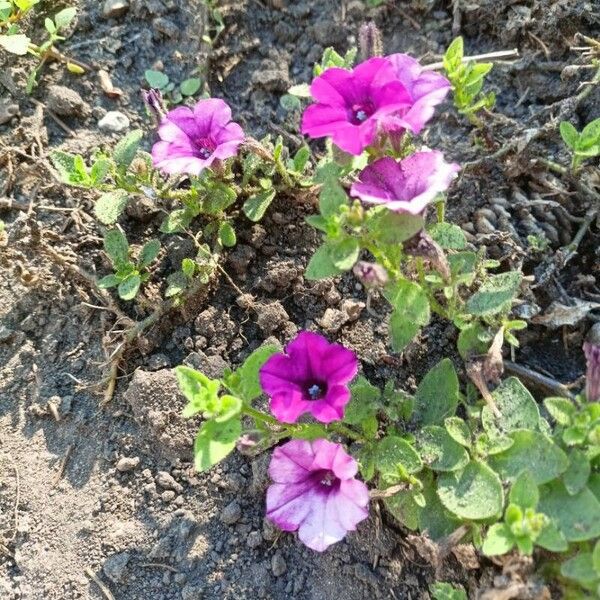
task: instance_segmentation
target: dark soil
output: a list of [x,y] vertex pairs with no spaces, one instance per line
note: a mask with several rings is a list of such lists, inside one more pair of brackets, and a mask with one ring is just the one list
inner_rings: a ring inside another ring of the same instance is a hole
[[[375,301],[376,318],[364,310],[365,293],[351,276],[315,283],[304,281],[303,270],[319,239],[303,218],[313,211],[313,198],[278,198],[260,225],[238,218],[239,243],[223,264],[238,289],[254,297],[252,309],[237,301],[240,293],[224,277],[179,311],[169,312],[125,358],[112,401],[103,406],[105,366],[122,326],[96,289],[77,269],[104,276],[109,266],[102,254],[102,230],[90,215],[95,195],[57,184],[45,167],[48,151],[58,148],[87,155],[119,138],[97,127],[106,111],[120,111],[152,141],[152,124],[143,112],[139,91],[146,68],[163,69],[175,83],[195,74],[206,76],[210,92],[230,102],[235,119],[256,137],[281,134],[292,149],[299,144],[298,114],[285,112],[278,100],[292,84],[310,81],[312,65],[330,44],[342,51],[355,44],[359,24],[373,18],[384,31],[386,52],[407,52],[432,63],[459,31],[470,54],[517,47],[522,58],[495,66],[487,87],[497,92],[498,103],[483,132],[476,132],[445,103],[424,138],[428,146],[443,149],[449,161],[478,163],[465,168],[449,196],[449,216],[505,267],[522,267],[533,283],[516,311],[528,319],[545,313],[552,302],[598,301],[598,227],[592,223],[576,255],[563,269],[555,251],[572,240],[588,207],[574,196],[574,183],[551,176],[532,162],[537,156],[568,164],[556,127],[496,158],[481,160],[560,116],[579,128],[600,114],[600,93],[597,87],[578,105],[573,100],[591,70],[563,70],[578,61],[573,34],[598,32],[600,8],[596,0],[544,0],[534,3],[476,0],[454,14],[451,2],[417,0],[368,9],[362,2],[255,0],[217,3],[226,25],[213,46],[202,40],[212,23],[201,0],[131,0],[127,13],[113,20],[102,17],[102,1],[78,1],[79,15],[62,52],[108,73],[123,95],[115,100],[104,93],[93,71],[79,78],[49,63],[33,96],[60,114],[61,126],[21,91],[32,61],[0,54],[0,114],[15,104],[20,112],[0,126],[0,195],[13,199],[12,208],[0,203],[0,216],[7,224],[8,240],[0,255],[0,598],[41,600],[107,597],[91,573],[120,600],[227,598],[311,599],[428,598],[428,585],[435,580],[461,582],[471,597],[518,583],[514,598],[548,598],[548,589],[538,586],[530,564],[503,567],[478,559],[469,546],[459,546],[441,560],[429,541],[396,528],[376,509],[359,531],[321,555],[306,549],[290,535],[277,533],[263,518],[268,455],[251,460],[235,455],[206,474],[196,474],[190,464],[192,437],[198,424],[180,419],[182,404],[170,369],[183,361],[215,377],[267,340],[285,343],[298,329],[317,328],[356,351],[368,376],[380,384],[391,377],[409,391],[442,356],[454,356],[455,330],[437,320],[400,356],[390,354],[384,303]],[[512,360],[564,383],[576,383],[582,373],[581,340],[595,314],[587,310],[571,325],[530,323]],[[123,224],[135,245],[157,234],[161,216],[133,210]],[[168,273],[194,250],[182,236],[163,237],[161,272]],[[159,297],[158,285],[150,286],[138,306],[114,303],[133,319],[144,318]],[[65,4],[45,1],[28,24],[33,38],[42,34],[43,18]],[[545,232],[550,244],[536,252],[527,237]],[[81,95],[65,107],[61,85]]]

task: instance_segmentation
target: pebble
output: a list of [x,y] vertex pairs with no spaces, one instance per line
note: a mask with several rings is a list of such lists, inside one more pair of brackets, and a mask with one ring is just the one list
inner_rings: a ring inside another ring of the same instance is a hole
[[350,321],[354,321],[358,319],[363,309],[364,309],[366,305],[364,302],[354,299],[348,298],[343,300],[340,306],[341,311],[346,314]]
[[98,127],[102,130],[117,133],[122,132],[129,128],[130,124],[129,118],[124,114],[118,111],[109,111],[98,123]]
[[0,100],[0,125],[7,123],[15,116],[19,115],[20,111],[19,105],[14,103],[3,100]]
[[121,472],[128,472],[133,470],[139,465],[140,461],[140,457],[123,457],[116,463],[116,469]]
[[128,11],[129,7],[129,0],[106,0],[103,7],[103,16],[106,18],[116,18],[124,15]]
[[327,308],[325,312],[321,318],[316,320],[319,325],[325,330],[329,332],[337,332],[349,319],[349,315],[342,311],[337,309]]
[[161,494],[161,498],[165,503],[169,503],[175,498],[176,494],[173,490],[166,490]]
[[159,471],[156,477],[156,481],[157,485],[165,489],[169,490],[173,490],[177,492],[181,492],[183,490],[183,486],[176,481],[168,472],[164,471]]
[[126,552],[122,552],[111,556],[106,560],[103,566],[103,571],[108,578],[115,583],[119,583],[123,582],[125,576],[128,563],[130,558],[130,554]]
[[60,116],[69,116],[84,112],[87,107],[87,105],[82,98],[76,91],[64,86],[57,85],[53,85],[48,88],[46,100],[46,105],[48,109]]
[[220,517],[221,521],[227,525],[231,525],[237,522],[241,517],[242,513],[240,505],[237,501],[233,501],[225,507],[222,511]]
[[11,340],[15,334],[16,333],[12,330],[2,325],[0,325],[0,343],[2,343],[7,342]]
[[272,571],[275,577],[279,577],[286,573],[287,569],[287,564],[280,551],[276,551],[271,560],[271,565]]
[[257,548],[262,542],[262,534],[258,531],[251,531],[248,536],[246,542],[248,547],[253,548]]

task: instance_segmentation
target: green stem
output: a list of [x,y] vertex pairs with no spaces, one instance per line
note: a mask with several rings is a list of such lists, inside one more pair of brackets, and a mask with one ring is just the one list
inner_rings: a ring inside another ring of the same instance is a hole
[[445,221],[445,202],[444,200],[440,200],[436,202],[436,210],[438,223],[444,223]]
[[364,438],[360,435],[341,423],[337,422],[333,422],[328,425],[327,429],[336,433],[338,433],[356,441],[365,442]]
[[286,426],[278,421],[273,417],[261,411],[255,409],[245,404],[242,408],[242,412],[258,421],[272,425],[274,425],[286,427]]

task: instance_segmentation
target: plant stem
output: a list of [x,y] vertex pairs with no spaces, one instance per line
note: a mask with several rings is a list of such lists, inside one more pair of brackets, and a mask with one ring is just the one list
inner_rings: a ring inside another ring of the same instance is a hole
[[444,223],[445,219],[445,201],[441,200],[436,202],[436,210],[438,223]]
[[286,425],[279,422],[273,417],[246,404],[242,408],[242,412],[258,421],[272,425],[287,427]]
[[356,441],[365,441],[363,437],[346,426],[341,423],[337,422],[333,422],[328,425],[327,429],[336,433],[338,433]]

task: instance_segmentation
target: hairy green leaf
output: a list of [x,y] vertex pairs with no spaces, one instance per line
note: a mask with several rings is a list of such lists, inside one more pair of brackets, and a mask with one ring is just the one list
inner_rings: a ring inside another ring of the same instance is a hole
[[446,418],[454,415],[458,402],[459,386],[457,374],[451,361],[446,358],[441,361],[427,373],[419,385],[415,394],[414,414],[417,421],[424,425],[443,424]]
[[108,192],[99,197],[94,206],[94,211],[95,215],[100,222],[106,225],[111,225],[117,222],[118,219],[126,207],[129,200],[127,192],[120,190],[116,190],[114,191]]

